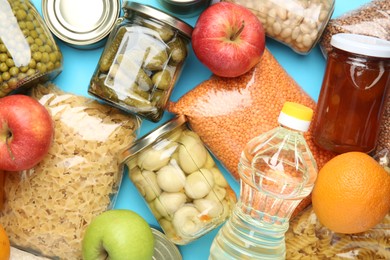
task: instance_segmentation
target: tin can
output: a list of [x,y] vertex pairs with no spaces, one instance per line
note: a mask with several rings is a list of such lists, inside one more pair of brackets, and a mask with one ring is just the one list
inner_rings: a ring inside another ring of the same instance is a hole
[[390,91],[390,42],[374,37],[344,33],[333,35],[331,41],[332,49],[328,54],[327,65],[319,97],[313,124],[314,129],[313,133],[314,141],[323,148],[338,153],[354,151],[369,153],[375,149],[379,132],[381,120]]
[[102,0],[98,1],[92,0],[85,0],[81,1],[75,0],[42,0],[42,11],[43,17],[50,31],[61,40],[73,47],[84,49],[91,49],[103,46],[108,35],[114,26],[119,16],[120,10],[120,0]]
[[54,79],[62,70],[62,54],[51,34],[32,2],[28,0],[0,0],[0,97],[27,89],[40,83],[44,83]]
[[124,16],[114,28],[110,35],[96,69],[92,77],[88,91],[92,95],[114,106],[127,112],[133,113],[154,122],[159,121],[163,115],[165,108],[175,84],[182,70],[188,55],[191,36],[193,28],[183,21],[150,6],[133,2],[125,1],[123,4]]
[[236,201],[236,196],[216,164],[213,158],[204,145],[198,135],[187,127],[185,116],[180,116],[170,120],[153,131],[139,139],[128,149],[122,155],[122,159],[129,167],[129,177],[143,197],[168,238],[175,244],[184,245],[200,237],[215,228],[222,223],[230,216],[231,210]]
[[199,14],[210,5],[211,0],[159,0],[160,5],[168,12],[178,16],[187,18],[195,16]]
[[171,242],[159,229],[155,228],[152,227],[151,229],[155,239],[155,241],[153,259],[156,260],[182,260],[182,257],[179,250],[176,245]]

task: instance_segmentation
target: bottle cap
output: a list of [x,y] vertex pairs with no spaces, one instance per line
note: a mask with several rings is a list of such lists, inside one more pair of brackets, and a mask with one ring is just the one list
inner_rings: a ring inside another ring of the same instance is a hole
[[290,102],[285,102],[282,109],[278,119],[278,121],[280,124],[285,126],[299,131],[306,132],[309,128],[310,124],[313,114],[313,110],[310,108],[298,103]]
[[336,48],[349,52],[357,54],[375,57],[390,58],[390,41],[385,40],[370,36],[354,34],[346,33],[340,33],[332,36],[331,41],[331,45]]

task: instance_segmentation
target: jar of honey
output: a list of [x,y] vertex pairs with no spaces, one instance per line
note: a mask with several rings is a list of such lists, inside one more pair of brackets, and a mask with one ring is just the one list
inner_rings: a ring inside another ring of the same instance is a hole
[[390,92],[390,42],[369,36],[341,33],[332,36],[331,43],[333,48],[328,57],[327,64],[313,124],[314,130],[314,141],[323,148],[338,153],[353,151],[359,151],[368,153],[374,150],[376,145],[381,118],[384,110],[386,99]]

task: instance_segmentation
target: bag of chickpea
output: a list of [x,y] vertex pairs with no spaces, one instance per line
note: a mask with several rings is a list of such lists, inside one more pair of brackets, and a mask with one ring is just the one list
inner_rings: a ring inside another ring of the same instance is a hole
[[[177,102],[171,102],[168,107],[169,112],[186,116],[192,130],[197,133],[205,144],[235,179],[239,179],[238,165],[241,152],[248,141],[262,133],[278,126],[277,118],[284,103],[288,101],[300,103],[315,110],[316,103],[287,73],[269,51],[266,49],[259,64],[246,74],[235,78],[225,78],[213,76],[182,96]],[[334,155],[316,146],[312,139],[312,128],[304,135],[320,169]]]
[[390,1],[386,0],[373,0],[356,9],[342,15],[329,21],[323,33],[319,43],[322,52],[325,57],[327,57],[327,53],[332,49],[330,42],[333,35],[340,33],[350,33],[371,36],[390,41]]

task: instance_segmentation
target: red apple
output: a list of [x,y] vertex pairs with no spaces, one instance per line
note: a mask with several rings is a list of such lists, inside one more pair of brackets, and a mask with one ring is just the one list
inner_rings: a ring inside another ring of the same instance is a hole
[[12,95],[0,98],[0,170],[13,171],[17,171],[29,169],[33,167],[42,160],[47,153],[52,143],[54,132],[54,123],[47,109],[36,100],[28,96],[19,94],[17,95]]
[[215,74],[222,77],[234,77],[239,76],[247,72],[259,62],[264,51],[265,47],[265,32],[262,24],[258,18],[248,9],[240,5],[228,2],[219,2],[210,6],[201,14],[196,23],[192,35],[192,46],[195,54],[199,60]]

